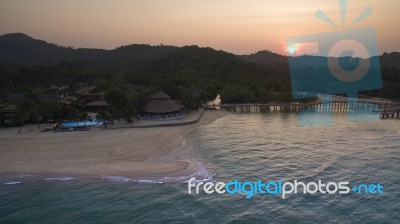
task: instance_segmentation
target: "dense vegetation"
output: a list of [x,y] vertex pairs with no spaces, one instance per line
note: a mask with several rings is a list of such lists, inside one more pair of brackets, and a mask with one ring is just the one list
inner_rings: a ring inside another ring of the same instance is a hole
[[[118,88],[124,91],[133,90],[138,92],[143,88],[152,87],[162,90],[174,98],[182,100],[192,92],[199,92],[201,100],[208,100],[220,93],[224,102],[252,102],[291,101],[290,77],[286,57],[266,51],[251,55],[239,56],[209,48],[200,48],[196,46],[177,47],[160,45],[161,46],[137,45],[123,46],[113,50],[85,49],[75,49],[62,47],[42,41],[34,39],[23,34],[8,34],[0,37],[0,96],[3,100],[5,95],[10,92],[24,91],[39,87],[46,88],[53,84],[62,85],[69,85],[79,82],[85,82],[98,86],[101,91]],[[377,96],[400,99],[400,53],[385,54],[381,58],[381,62],[384,85],[381,90],[368,93],[373,96]]]

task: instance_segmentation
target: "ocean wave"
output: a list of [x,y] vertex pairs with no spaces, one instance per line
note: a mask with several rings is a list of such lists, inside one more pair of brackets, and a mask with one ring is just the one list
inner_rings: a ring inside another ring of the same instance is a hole
[[138,183],[153,184],[157,184],[164,183],[164,182],[156,180],[138,180]]
[[25,175],[19,175],[18,178],[32,177],[35,177],[35,175],[23,174]]
[[194,177],[196,178],[196,182],[202,182],[209,181],[216,175],[211,173],[204,166],[196,172],[190,175],[185,176],[157,177],[151,177],[153,178],[148,177],[144,178],[133,178],[122,176],[117,176],[105,175],[101,176],[103,180],[105,180],[115,182],[134,182],[142,184],[152,184],[173,183],[187,183],[190,179]]
[[82,179],[78,177],[63,176],[61,177],[48,177],[40,175],[39,176],[35,175],[20,175],[18,176],[7,178],[3,184],[4,185],[14,185],[18,184],[34,182],[47,181],[69,181],[78,179]]
[[5,185],[12,185],[21,184],[21,182],[17,181],[13,181],[15,182],[9,182],[3,184]]
[[54,180],[63,181],[68,181],[77,179],[79,178],[71,177],[52,177],[50,178],[45,178],[42,180],[49,181],[56,181]]
[[164,183],[164,182],[157,179],[136,179],[123,176],[115,176],[105,175],[100,177],[102,177],[102,179],[113,182],[135,182],[149,184],[160,183]]
[[101,175],[102,179],[114,182],[130,182],[134,180],[128,177],[120,176],[114,176],[104,175],[106,176],[102,176]]

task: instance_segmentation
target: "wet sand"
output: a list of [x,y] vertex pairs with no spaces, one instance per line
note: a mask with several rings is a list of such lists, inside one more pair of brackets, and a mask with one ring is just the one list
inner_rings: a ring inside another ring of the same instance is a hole
[[93,128],[89,131],[56,133],[49,132],[43,133],[34,125],[23,127],[22,133],[18,134],[18,128],[0,128],[0,174],[25,174],[80,175],[100,176],[104,175],[117,176],[123,176],[135,178],[146,177],[169,177],[190,175],[201,169],[201,163],[183,155],[185,150],[184,137],[187,132],[198,126],[210,123],[229,114],[228,112],[216,111],[205,111],[199,123],[189,125],[172,127],[136,128],[108,129],[102,128]]

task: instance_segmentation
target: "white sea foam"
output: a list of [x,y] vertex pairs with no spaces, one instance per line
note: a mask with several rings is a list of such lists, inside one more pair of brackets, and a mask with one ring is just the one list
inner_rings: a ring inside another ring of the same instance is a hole
[[35,177],[35,175],[31,175],[26,174],[24,175],[17,176],[20,178],[27,177]]
[[214,174],[210,174],[204,166],[196,172],[192,174],[187,176],[165,177],[160,177],[148,178],[150,177],[142,178],[138,178],[136,179],[128,177],[120,176],[116,176],[104,175],[100,177],[105,180],[115,182],[135,182],[143,184],[152,184],[173,183],[187,183],[190,178],[195,177],[197,182],[202,182],[209,181],[216,175]]
[[21,182],[16,181],[14,182],[9,182],[3,184],[5,185],[12,185],[21,184]]
[[78,178],[70,177],[52,177],[50,178],[46,178],[43,180],[48,181],[53,181],[57,180],[62,181],[67,181],[76,179]]
[[122,176],[114,176],[104,175],[106,176],[102,176],[102,178],[109,181],[118,182],[127,182],[134,181],[131,178]]
[[163,182],[157,179],[135,179],[127,177],[121,176],[113,176],[105,175],[101,177],[105,180],[106,180],[114,182],[134,182],[150,184],[155,183],[163,183]]
[[189,176],[186,176],[182,182],[186,183],[193,177],[197,178],[195,182],[203,182],[212,180],[212,179],[215,175],[215,173],[210,173],[204,165],[202,168],[195,173]]
[[165,183],[164,182],[157,180],[138,180],[138,183],[152,184],[156,183],[157,184]]

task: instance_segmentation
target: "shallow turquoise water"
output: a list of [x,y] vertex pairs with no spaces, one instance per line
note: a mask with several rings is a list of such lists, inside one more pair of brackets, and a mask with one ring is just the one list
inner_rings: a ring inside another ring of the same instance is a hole
[[193,130],[187,136],[187,147],[193,156],[204,163],[213,181],[231,181],[235,179],[253,181],[258,179],[275,181],[281,179],[285,181],[300,180],[305,182],[321,180],[328,181],[350,181],[350,184],[379,183],[384,186],[384,195],[360,195],[352,192],[347,195],[325,195],[321,194],[309,195],[289,195],[287,199],[283,199],[277,195],[257,195],[247,201],[243,195],[213,194],[188,195],[186,183],[147,184],[118,179],[90,179],[81,177],[65,178],[57,178],[24,176],[12,180],[16,183],[3,179],[0,186],[0,223],[235,223],[239,222],[258,223],[400,223],[400,123],[397,119],[374,122],[350,122],[343,116],[335,116],[332,127],[298,127],[295,114],[273,113],[270,114],[236,114],[220,119],[213,123]]
[[65,127],[70,127],[87,126],[92,126],[101,125],[99,126],[103,125],[103,121],[99,120],[91,120],[93,121],[88,120],[87,121],[71,122],[73,121],[69,122],[66,122],[62,124]]

